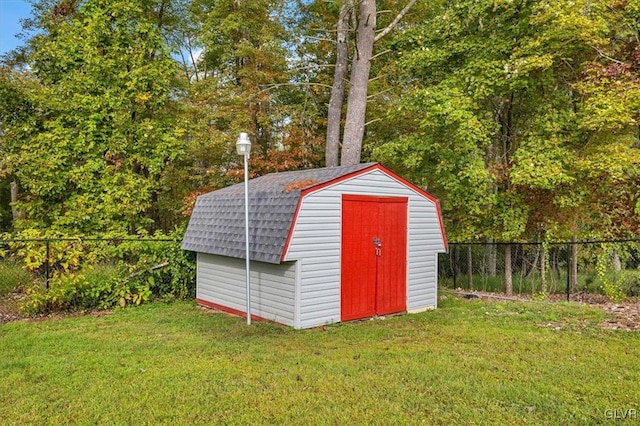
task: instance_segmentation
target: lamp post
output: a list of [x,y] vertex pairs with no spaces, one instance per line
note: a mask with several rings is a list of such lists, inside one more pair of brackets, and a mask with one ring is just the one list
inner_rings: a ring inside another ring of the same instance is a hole
[[245,243],[246,273],[246,303],[247,325],[251,325],[251,312],[250,289],[250,270],[249,237],[249,225],[248,180],[248,163],[251,147],[251,142],[247,133],[241,132],[236,142],[237,154],[243,156],[244,168],[244,181],[245,213]]

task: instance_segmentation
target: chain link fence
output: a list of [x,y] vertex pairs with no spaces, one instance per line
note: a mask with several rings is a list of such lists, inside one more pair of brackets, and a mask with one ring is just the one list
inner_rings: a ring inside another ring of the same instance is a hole
[[131,237],[111,239],[93,238],[62,238],[10,239],[0,240],[0,323],[22,317],[21,307],[28,294],[35,291],[46,293],[59,281],[63,281],[65,276],[82,273],[90,280],[105,280],[114,276],[116,272],[127,278],[136,279],[148,279],[147,275],[154,274],[153,290],[160,294],[170,286],[175,274],[175,264],[182,261],[185,254],[180,248],[180,242],[174,239],[156,239]]
[[[553,296],[557,298],[576,299],[583,294],[600,295],[614,301],[640,296],[640,240],[621,240],[563,243],[449,243],[449,253],[439,255],[439,284],[445,287],[470,291],[537,296]],[[99,274],[108,274],[112,268],[126,266],[130,277],[137,277],[141,274],[166,270],[154,286],[161,292],[164,285],[172,279],[169,265],[173,261],[171,253],[181,252],[178,241],[173,239],[143,239],[139,238],[99,239],[46,238],[42,239],[14,239],[0,240],[0,323],[21,317],[20,307],[28,292],[34,288],[47,291],[55,280],[67,274],[90,269],[98,274],[92,279],[100,279]]]
[[640,240],[621,240],[617,241],[601,241],[558,243],[449,243],[449,253],[439,255],[439,284],[451,288],[472,291],[524,295],[560,295],[568,301],[583,294],[602,295],[613,301],[640,296]]

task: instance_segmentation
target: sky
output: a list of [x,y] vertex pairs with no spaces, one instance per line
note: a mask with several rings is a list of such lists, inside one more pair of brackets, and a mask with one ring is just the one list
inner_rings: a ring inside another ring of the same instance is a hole
[[23,43],[18,39],[14,36],[21,31],[20,19],[30,16],[31,7],[28,0],[0,0],[0,56],[13,49]]

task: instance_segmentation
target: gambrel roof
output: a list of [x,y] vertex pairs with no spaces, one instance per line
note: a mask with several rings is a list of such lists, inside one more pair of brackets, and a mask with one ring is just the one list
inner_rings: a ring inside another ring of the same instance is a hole
[[[270,263],[280,263],[302,191],[315,187],[329,184],[333,181],[340,180],[380,167],[377,162],[356,165],[274,173],[253,179],[249,181],[249,203],[250,259]],[[202,195],[198,197],[182,244],[182,249],[193,251],[245,259],[244,188],[245,184],[241,183]]]

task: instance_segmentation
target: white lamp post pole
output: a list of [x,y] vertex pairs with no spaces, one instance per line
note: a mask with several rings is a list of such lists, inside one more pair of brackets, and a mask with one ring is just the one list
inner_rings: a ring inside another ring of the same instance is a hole
[[237,140],[236,145],[238,155],[242,155],[244,160],[244,186],[245,208],[245,243],[246,273],[246,303],[247,325],[251,325],[251,309],[250,286],[250,261],[249,238],[249,219],[248,174],[248,163],[251,147],[251,143],[247,133],[241,132]]

